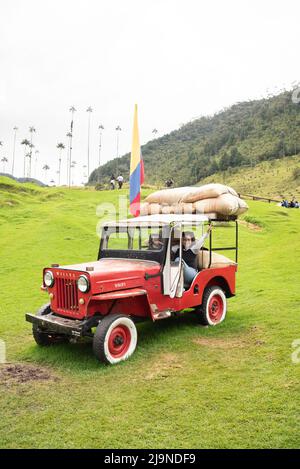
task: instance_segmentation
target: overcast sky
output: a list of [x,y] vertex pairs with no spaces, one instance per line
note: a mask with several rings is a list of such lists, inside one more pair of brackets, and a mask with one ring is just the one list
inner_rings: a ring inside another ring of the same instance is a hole
[[[91,126],[91,170],[96,166],[98,155],[98,124],[104,124],[102,155],[102,163],[116,156],[116,126],[121,125],[119,155],[130,152],[134,104],[138,103],[141,144],[151,139],[153,128],[157,128],[159,136],[198,116],[210,114],[238,101],[261,97],[269,91],[277,92],[284,86],[289,87],[300,78],[299,67],[300,40],[299,35],[300,3],[295,0],[273,1],[213,0],[47,0],[0,0],[0,140],[4,143],[0,150],[0,157],[6,156],[11,166],[13,146],[13,127],[18,126],[16,153],[16,175],[23,176],[23,149],[20,144],[21,140],[29,137],[28,126],[35,126],[34,144],[39,151],[38,177],[44,178],[41,168],[46,162],[50,167],[48,182],[52,177],[57,181],[58,156],[56,146],[59,141],[67,144],[66,134],[70,126],[70,106],[75,105],[73,158],[77,163],[75,182],[81,182],[87,151],[87,107],[92,105]],[[65,183],[65,171],[61,177]]]

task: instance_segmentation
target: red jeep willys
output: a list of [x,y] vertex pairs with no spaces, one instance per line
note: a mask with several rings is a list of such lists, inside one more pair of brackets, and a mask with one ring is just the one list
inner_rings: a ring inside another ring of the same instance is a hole
[[[33,323],[33,336],[38,345],[47,345],[71,339],[75,340],[85,336],[93,337],[93,349],[96,356],[101,362],[113,364],[126,359],[134,352],[137,342],[136,322],[148,319],[154,321],[166,318],[177,312],[190,308],[194,309],[201,323],[207,325],[216,325],[225,319],[227,298],[235,295],[235,276],[237,268],[238,226],[234,219],[235,231],[234,246],[224,246],[224,235],[221,239],[216,236],[218,247],[212,247],[212,234],[222,227],[232,226],[232,221],[215,219],[212,215],[184,215],[156,215],[144,216],[116,222],[110,222],[103,225],[99,252],[97,261],[65,266],[53,265],[43,270],[43,284],[42,289],[48,292],[50,302],[41,308],[36,315],[26,313],[26,320]],[[207,247],[203,246],[197,255],[198,272],[189,286],[184,285],[182,254],[182,232],[192,229],[197,239],[208,230]],[[235,262],[215,251],[235,250]]]

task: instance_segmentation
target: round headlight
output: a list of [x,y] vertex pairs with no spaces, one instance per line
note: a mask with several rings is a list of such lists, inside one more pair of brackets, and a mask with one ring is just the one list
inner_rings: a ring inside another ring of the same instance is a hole
[[44,282],[47,287],[52,287],[54,283],[54,277],[52,272],[50,271],[46,271],[44,275]]
[[89,289],[90,287],[89,280],[85,275],[81,275],[78,279],[77,283],[78,287],[78,288],[82,293],[86,293]]

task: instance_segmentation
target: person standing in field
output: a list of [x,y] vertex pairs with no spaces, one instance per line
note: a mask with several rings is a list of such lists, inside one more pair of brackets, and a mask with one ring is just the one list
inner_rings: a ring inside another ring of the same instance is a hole
[[170,188],[174,184],[174,180],[172,178],[168,178],[165,182],[166,187]]
[[123,183],[124,182],[124,178],[123,178],[122,174],[119,174],[118,178],[117,176],[118,188],[118,189],[122,189]]
[[114,175],[113,174],[111,175],[110,184],[111,190],[114,190],[115,189],[115,185],[116,183]]

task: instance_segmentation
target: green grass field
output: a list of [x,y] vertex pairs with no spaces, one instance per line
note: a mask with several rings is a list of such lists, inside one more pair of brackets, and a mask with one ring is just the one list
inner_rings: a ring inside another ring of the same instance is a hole
[[45,349],[38,347],[33,341],[30,324],[24,321],[24,312],[33,312],[48,300],[40,290],[42,267],[54,262],[62,264],[96,259],[99,241],[96,234],[96,205],[102,202],[116,202],[117,192],[96,192],[92,190],[42,189],[27,184],[21,186],[0,177],[1,282],[0,295],[0,338],[6,342],[8,365],[0,365],[0,448],[88,448],[243,448],[300,447],[300,364],[291,362],[292,342],[300,337],[299,253],[300,210],[287,210],[272,204],[252,201],[245,219],[261,226],[260,231],[245,223],[240,225],[240,247],[236,297],[229,300],[227,320],[216,328],[202,328],[191,314],[152,324],[145,323],[138,326],[139,339],[138,348],[130,360],[114,367],[103,366],[96,361],[90,343],[60,345]]

